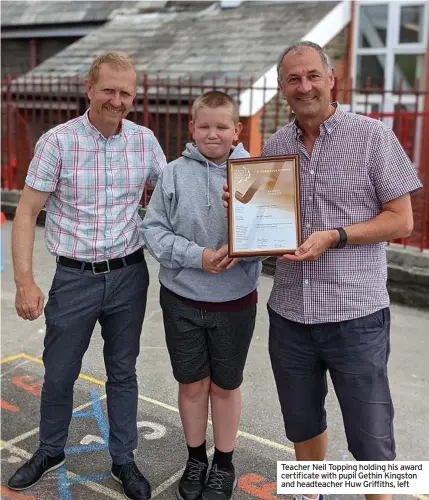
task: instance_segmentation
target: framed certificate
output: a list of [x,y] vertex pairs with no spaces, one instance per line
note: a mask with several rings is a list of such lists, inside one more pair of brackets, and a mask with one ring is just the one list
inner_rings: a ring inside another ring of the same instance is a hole
[[258,157],[228,160],[227,174],[230,196],[228,208],[228,231],[229,257],[263,256],[270,255],[281,255],[294,252],[301,245],[300,202],[299,171],[299,162],[298,155],[288,155],[271,157]]

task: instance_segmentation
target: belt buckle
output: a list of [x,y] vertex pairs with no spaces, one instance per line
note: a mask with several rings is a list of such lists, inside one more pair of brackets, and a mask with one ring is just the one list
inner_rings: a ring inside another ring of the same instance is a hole
[[[109,262],[106,258],[106,260],[94,262],[91,262],[91,263],[93,274],[97,275],[100,274],[105,274],[110,273],[110,267]],[[102,271],[100,271],[96,270],[95,266],[100,264],[104,264],[104,262],[106,266],[106,270]]]

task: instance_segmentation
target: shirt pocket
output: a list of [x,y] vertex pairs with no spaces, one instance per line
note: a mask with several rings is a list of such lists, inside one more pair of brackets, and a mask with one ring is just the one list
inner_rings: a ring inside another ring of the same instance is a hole
[[125,155],[122,154],[120,159],[112,163],[112,167],[113,179],[116,187],[122,187],[133,193],[142,192],[145,184],[145,175],[144,160],[137,155],[131,155],[126,153]]
[[93,167],[85,166],[75,166],[66,164],[62,166],[58,188],[60,196],[59,197],[80,205],[90,205],[94,204],[97,198],[97,185],[100,189],[100,184],[97,173]]

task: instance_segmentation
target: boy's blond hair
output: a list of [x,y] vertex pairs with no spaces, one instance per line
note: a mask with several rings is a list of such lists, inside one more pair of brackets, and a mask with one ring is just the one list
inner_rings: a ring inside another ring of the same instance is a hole
[[192,120],[195,121],[198,110],[204,107],[213,108],[226,107],[230,109],[234,123],[236,125],[239,121],[239,109],[237,103],[227,94],[220,91],[214,90],[205,93],[196,99],[193,104],[192,111]]
[[127,70],[132,69],[136,73],[134,62],[132,60],[126,53],[117,51],[111,51],[100,55],[93,61],[89,70],[87,77],[88,82],[92,85],[96,83],[98,79],[100,68],[102,64],[107,64],[111,66],[116,69]]

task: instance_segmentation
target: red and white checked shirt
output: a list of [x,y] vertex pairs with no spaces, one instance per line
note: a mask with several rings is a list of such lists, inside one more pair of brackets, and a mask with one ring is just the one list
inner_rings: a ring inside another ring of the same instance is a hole
[[[262,152],[263,156],[299,154],[302,234],[304,240],[314,232],[361,223],[372,219],[382,211],[382,204],[414,191],[422,186],[415,169],[392,130],[377,120],[346,111],[336,102],[336,112],[320,126],[320,132],[310,157],[301,139],[301,131],[293,121],[275,133],[265,144]],[[315,262],[289,262],[277,260],[274,284],[269,301],[270,307],[281,316],[293,321],[309,324],[342,321],[367,315],[390,305],[386,286],[387,270],[385,243],[363,245],[347,245],[342,249],[329,249]]]
[[51,193],[46,205],[45,239],[47,248],[53,255],[64,256],[83,261],[96,261],[121,257],[130,254],[144,245],[141,228],[142,220],[137,211],[146,182],[155,183],[166,162],[165,156],[153,132],[128,120],[122,120],[121,132],[106,139],[90,122],[87,111],[84,115],[55,127],[43,135],[37,143],[34,156],[30,164],[26,181],[29,186],[37,190]]

